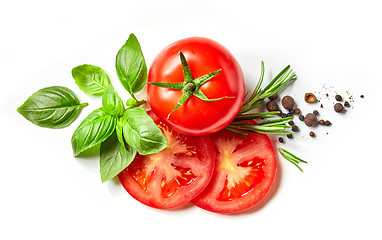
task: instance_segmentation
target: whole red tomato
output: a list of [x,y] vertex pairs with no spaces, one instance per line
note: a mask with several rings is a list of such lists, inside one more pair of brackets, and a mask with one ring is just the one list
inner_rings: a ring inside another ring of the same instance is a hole
[[[147,100],[153,112],[163,121],[177,131],[186,135],[191,135],[195,136],[209,134],[217,131],[227,126],[235,117],[238,113],[244,101],[245,95],[245,86],[243,73],[239,64],[233,56],[224,46],[210,39],[198,37],[193,37],[177,41],[170,45],[160,52],[153,62],[148,75],[148,83],[147,94]],[[174,89],[151,84],[178,84],[185,82],[184,65],[179,57],[183,53],[189,68],[188,71],[192,75],[192,79],[196,79],[209,74],[215,72],[215,75],[196,89],[188,88],[188,90],[180,89]],[[189,93],[190,95],[181,106],[174,110],[183,96]],[[215,99],[215,101],[209,101],[201,100],[200,95],[200,91],[207,99]],[[198,96],[194,92],[198,90]]]

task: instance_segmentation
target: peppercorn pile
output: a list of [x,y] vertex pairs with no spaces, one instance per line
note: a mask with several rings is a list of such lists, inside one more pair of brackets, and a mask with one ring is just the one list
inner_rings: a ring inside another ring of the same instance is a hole
[[[268,111],[280,111],[279,116],[284,118],[285,117],[292,117],[297,116],[299,120],[305,124],[306,126],[314,128],[319,126],[323,126],[327,127],[332,125],[331,121],[322,119],[319,119],[319,113],[317,109],[310,113],[303,114],[300,108],[296,107],[296,103],[293,97],[289,96],[290,95],[285,96],[281,99],[281,103],[282,107],[287,111],[285,112],[279,107],[278,103],[279,99],[280,101],[278,93],[273,96],[269,97],[269,101],[267,102],[266,107]],[[350,107],[349,101],[344,101],[341,95],[338,94],[334,96],[333,108],[335,112],[339,113],[343,113],[347,111]],[[306,93],[304,97],[305,102],[309,104],[313,103],[320,102],[316,97],[314,93]],[[288,123],[291,127],[291,131],[295,133],[300,131],[300,129],[296,123],[292,120]],[[307,134],[312,138],[316,136],[316,133],[312,130]],[[279,142],[284,143],[285,141],[283,137],[279,137]],[[293,134],[287,134],[287,138],[293,139]],[[348,100],[353,100],[352,95]],[[329,98],[329,94],[325,94],[326,97]],[[322,103],[319,107],[323,108]],[[364,98],[364,96],[362,95],[359,97]]]

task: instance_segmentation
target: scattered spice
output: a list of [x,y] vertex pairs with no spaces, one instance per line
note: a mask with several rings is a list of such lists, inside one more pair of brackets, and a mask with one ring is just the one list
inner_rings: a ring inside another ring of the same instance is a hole
[[336,103],[334,106],[334,110],[339,113],[342,112],[344,107],[343,106],[341,103]]
[[294,111],[294,115],[295,113],[297,115],[301,113],[301,110],[298,108],[297,107]]
[[293,125],[292,127],[292,131],[295,132],[299,131],[299,127],[297,125]]
[[316,110],[314,110],[313,113],[314,115],[318,115],[320,113]]
[[269,97],[269,100],[273,101],[277,99],[278,99],[278,94],[277,93],[275,94],[274,95]]
[[290,96],[286,96],[284,97],[283,97],[282,101],[282,105],[284,108],[290,110],[288,109],[293,109],[293,108],[295,104],[295,103],[294,99]]
[[347,101],[345,101],[344,104],[345,107],[350,107],[350,103]]
[[315,137],[315,133],[312,131],[311,130],[309,134],[311,137]]
[[304,115],[300,115],[299,118],[301,121],[304,121]]
[[279,108],[277,102],[273,101],[269,101],[266,105],[267,110],[270,111],[275,111],[279,110]]
[[362,98],[364,98],[364,95],[359,96]]
[[316,96],[312,93],[306,93],[304,98],[307,103],[312,103],[316,101]]
[[337,101],[342,101],[342,96],[340,95],[336,95],[335,98]]
[[333,124],[328,120],[325,121],[325,126],[329,126]]
[[308,113],[305,117],[304,120],[305,124],[309,127],[314,126],[316,124],[317,120],[317,116],[312,113]]
[[293,138],[293,134],[287,134],[287,136],[290,140],[291,139]]
[[319,125],[325,125],[325,121],[321,119],[319,122]]
[[293,122],[292,120],[287,123],[291,126],[295,125],[294,124],[294,120]]
[[281,137],[279,137],[278,140],[280,143],[284,143],[284,139]]

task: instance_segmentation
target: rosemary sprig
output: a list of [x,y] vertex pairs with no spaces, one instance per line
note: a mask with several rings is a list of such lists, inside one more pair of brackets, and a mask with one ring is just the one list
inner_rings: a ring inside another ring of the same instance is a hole
[[242,136],[246,136],[246,132],[255,132],[269,134],[290,134],[291,132],[284,130],[291,127],[284,125],[290,121],[291,117],[284,118],[275,120],[265,121],[254,125],[247,122],[246,124],[238,123],[238,121],[242,121],[254,119],[258,119],[271,118],[276,117],[279,112],[277,111],[270,112],[252,113],[247,113],[249,111],[260,107],[263,100],[273,95],[290,82],[296,79],[296,75],[292,74],[292,70],[289,65],[282,70],[264,89],[260,89],[264,78],[264,63],[262,60],[261,65],[261,72],[259,80],[252,94],[248,100],[244,103],[239,113],[233,121],[233,122],[225,128],[230,131],[238,134]]
[[272,96],[280,90],[286,85],[290,82],[296,80],[297,78],[295,74],[292,74],[293,69],[290,69],[290,65],[287,66],[263,89],[260,88],[262,84],[264,76],[264,63],[262,60],[261,65],[261,72],[259,80],[251,96],[243,105],[239,113],[242,114],[261,106],[260,103],[265,99]]
[[271,120],[263,122],[257,124],[253,124],[249,122],[239,122],[235,121],[230,124],[226,127],[227,130],[238,134],[245,137],[248,134],[245,132],[254,132],[268,134],[274,134],[283,135],[292,133],[288,131],[284,131],[284,129],[287,129],[291,127],[289,126],[284,125],[292,119],[292,117],[286,117],[286,118]]
[[282,156],[294,165],[302,172],[304,172],[298,164],[302,162],[304,163],[308,163],[307,162],[298,157],[286,150],[282,148],[278,148],[279,151]]

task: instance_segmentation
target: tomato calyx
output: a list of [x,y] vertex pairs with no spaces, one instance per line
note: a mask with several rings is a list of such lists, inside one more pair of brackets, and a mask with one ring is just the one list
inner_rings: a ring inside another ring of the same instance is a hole
[[204,101],[217,101],[226,98],[233,98],[235,97],[226,96],[218,98],[210,99],[199,89],[202,85],[211,79],[219,74],[223,70],[221,69],[217,70],[207,74],[195,79],[194,78],[190,70],[189,66],[185,57],[183,53],[179,51],[180,58],[182,65],[184,78],[184,82],[174,83],[169,83],[149,82],[147,83],[160,87],[167,88],[175,90],[182,90],[183,94],[174,109],[168,114],[167,119],[169,119],[170,115],[186,102],[189,98],[193,95],[200,99]]

